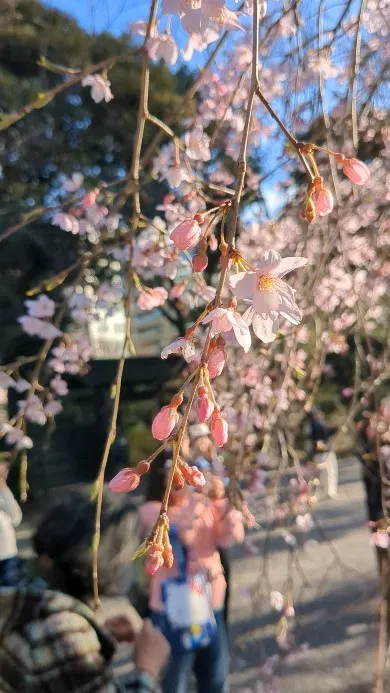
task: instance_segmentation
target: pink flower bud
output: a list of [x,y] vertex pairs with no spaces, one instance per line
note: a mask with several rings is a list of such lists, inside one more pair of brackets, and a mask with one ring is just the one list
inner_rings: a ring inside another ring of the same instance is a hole
[[223,348],[218,348],[213,350],[208,359],[207,363],[209,375],[210,378],[214,378],[218,376],[222,373],[225,364],[226,358],[226,352]]
[[209,397],[207,390],[204,392],[205,388],[198,388],[198,399],[196,403],[195,408],[198,420],[201,424],[208,420],[213,412],[214,407],[213,403]]
[[153,546],[151,551],[148,555],[146,561],[146,570],[149,575],[154,575],[164,563],[163,551],[163,547],[156,547],[155,549]]
[[169,436],[172,432],[176,425],[179,417],[176,408],[171,406],[164,406],[157,414],[154,419],[152,425],[152,434],[154,438],[159,440],[163,440]]
[[172,299],[176,299],[180,297],[183,293],[185,289],[186,284],[183,282],[173,286],[170,292],[170,296]]
[[195,272],[199,273],[203,271],[207,268],[208,264],[208,259],[206,254],[197,253],[193,258],[192,262],[192,266]]
[[313,193],[312,197],[317,213],[321,216],[325,216],[331,213],[333,209],[334,203],[333,196],[331,192],[327,188],[321,187],[318,191]]
[[196,220],[190,219],[192,220],[186,220],[182,222],[174,229],[170,235],[171,239],[178,248],[183,251],[196,246],[200,240],[201,232],[201,228]]
[[201,490],[205,485],[206,484],[206,480],[203,473],[197,468],[193,466],[192,471],[192,481],[191,485],[195,487],[197,490]]
[[214,409],[213,417],[212,418],[210,428],[211,435],[215,443],[218,447],[222,447],[226,443],[228,439],[228,425],[227,421],[222,418],[220,414],[218,409]]
[[216,237],[214,233],[211,233],[208,240],[208,244],[211,251],[216,251],[218,247],[218,242]]
[[97,197],[97,191],[93,190],[84,195],[83,199],[82,200],[82,204],[84,208],[92,206],[95,202]]
[[140,482],[140,476],[136,473],[134,469],[130,468],[123,468],[109,483],[109,488],[113,491],[118,493],[125,492],[129,492],[135,490],[138,486]]
[[370,176],[370,171],[368,167],[364,163],[357,159],[354,158],[350,159],[346,159],[342,162],[343,170],[344,174],[355,184],[359,185],[363,185],[369,180]]

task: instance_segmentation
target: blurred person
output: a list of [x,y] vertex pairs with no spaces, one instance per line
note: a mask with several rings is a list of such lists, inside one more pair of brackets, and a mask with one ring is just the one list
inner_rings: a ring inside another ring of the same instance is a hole
[[15,528],[20,525],[22,518],[22,513],[20,507],[7,484],[9,465],[6,461],[0,459],[0,586],[11,586],[17,583],[19,579],[21,568],[21,562],[18,556]]
[[[192,458],[191,462],[205,473],[208,483],[209,493],[211,497],[220,498],[224,497],[224,488],[226,477],[222,459],[218,454],[217,449],[211,438],[207,424],[195,424],[189,427],[189,437],[192,454]],[[229,615],[230,591],[230,574],[231,576],[229,549],[224,547],[217,546],[226,582],[226,589],[224,603],[224,614],[225,624],[228,625]]]
[[[148,621],[143,622],[128,601],[121,596],[128,578],[124,573],[124,567],[130,558],[135,539],[131,532],[131,507],[114,504],[111,498],[104,498],[101,522],[101,542],[99,556],[99,589],[102,596],[102,608],[95,615],[90,607],[93,583],[92,575],[91,542],[94,529],[95,506],[80,494],[71,494],[68,498],[57,503],[42,519],[33,538],[33,543],[37,556],[30,572],[36,576],[22,579],[17,586],[0,588],[0,690],[6,693],[40,693],[44,690],[60,693],[156,693],[158,689],[158,676],[168,657],[169,646],[162,634]],[[120,678],[114,670],[114,653],[120,649],[130,658],[131,653],[130,642],[134,642],[134,668]]]
[[[199,693],[225,693],[228,689],[229,657],[226,627],[224,617],[224,603],[226,583],[217,545],[230,545],[244,540],[244,527],[241,513],[228,507],[226,498],[212,499],[190,487],[186,486],[180,490],[172,489],[168,509],[170,524],[170,539],[175,560],[172,569],[161,567],[150,579],[150,593],[149,604],[153,623],[167,635],[172,651],[172,658],[162,682],[163,693],[187,693],[191,672],[195,674]],[[149,474],[149,485],[144,504],[140,508],[140,518],[145,536],[149,534],[158,518],[171,464],[168,451],[163,451],[152,464]],[[184,455],[188,453],[188,440],[185,441]],[[200,599],[194,599],[194,591]]]
[[336,454],[331,448],[331,440],[338,428],[327,424],[320,409],[316,407],[310,406],[306,408],[306,412],[308,427],[308,435],[310,446],[309,452],[318,470],[325,470],[327,474],[327,493],[329,497],[333,499],[337,497],[338,491],[338,460]]

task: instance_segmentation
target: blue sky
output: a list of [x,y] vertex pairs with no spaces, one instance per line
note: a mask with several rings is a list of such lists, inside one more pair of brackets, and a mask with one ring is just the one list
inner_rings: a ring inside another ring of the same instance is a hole
[[45,0],[44,4],[57,8],[62,11],[74,16],[81,25],[88,31],[92,33],[98,33],[102,31],[107,30],[114,34],[119,34],[126,30],[130,22],[142,16],[146,15],[150,4],[149,0]]

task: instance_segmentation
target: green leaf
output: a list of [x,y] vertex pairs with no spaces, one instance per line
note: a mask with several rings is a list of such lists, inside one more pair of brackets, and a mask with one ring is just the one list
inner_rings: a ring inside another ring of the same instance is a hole
[[131,558],[131,560],[135,560],[139,558],[145,554],[148,550],[150,546],[150,541],[151,540],[147,539],[141,543],[134,552]]

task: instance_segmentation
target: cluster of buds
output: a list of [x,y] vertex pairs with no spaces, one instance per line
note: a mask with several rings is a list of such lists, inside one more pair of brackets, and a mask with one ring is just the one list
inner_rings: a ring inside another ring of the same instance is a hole
[[164,512],[159,518],[153,531],[151,539],[147,541],[146,550],[148,553],[146,561],[146,570],[149,575],[153,575],[163,566],[167,568],[171,568],[174,560],[172,548],[169,538],[169,520],[167,515]]
[[163,406],[154,418],[152,425],[152,434],[155,439],[159,440],[163,440],[170,436],[178,422],[179,418],[177,410],[183,401],[183,395],[178,392],[172,399],[169,405]]
[[181,490],[185,484],[192,486],[200,492],[206,484],[206,480],[202,472],[196,467],[189,466],[183,459],[179,457],[173,476],[173,485],[176,490]]
[[302,144],[301,149],[302,153],[308,156],[313,168],[315,175],[313,179],[309,184],[307,194],[303,204],[302,213],[302,217],[310,223],[314,221],[319,216],[326,216],[332,212],[334,205],[334,201],[333,196],[330,190],[324,186],[322,177],[318,175],[318,171],[313,153],[313,149],[324,150],[335,159],[338,164],[342,165],[344,174],[350,179],[352,183],[359,185],[364,185],[369,180],[370,172],[367,166],[362,162],[355,158],[347,159],[344,155],[327,150],[321,147]]

